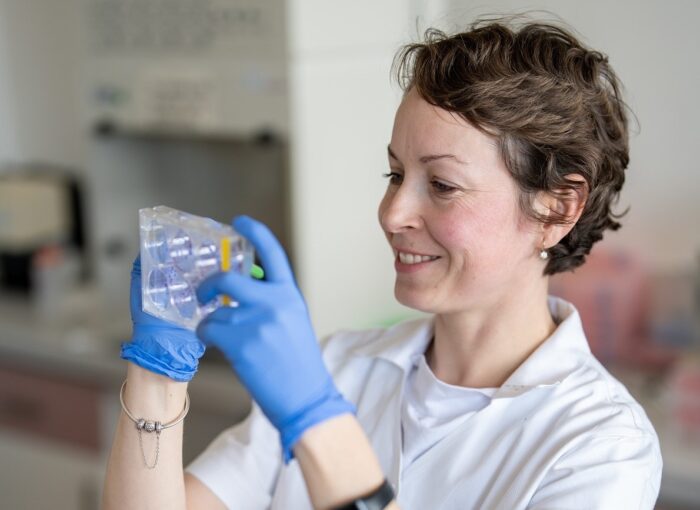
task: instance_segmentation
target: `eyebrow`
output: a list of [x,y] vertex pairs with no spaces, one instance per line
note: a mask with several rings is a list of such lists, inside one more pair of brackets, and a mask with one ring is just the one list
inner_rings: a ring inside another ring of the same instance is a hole
[[[426,164],[433,161],[444,159],[449,159],[454,161],[460,164],[466,165],[468,163],[457,158],[454,154],[444,153],[446,154],[431,154],[422,156],[418,159],[422,164]],[[395,154],[392,150],[390,146],[387,146],[388,156],[400,162],[399,158]]]

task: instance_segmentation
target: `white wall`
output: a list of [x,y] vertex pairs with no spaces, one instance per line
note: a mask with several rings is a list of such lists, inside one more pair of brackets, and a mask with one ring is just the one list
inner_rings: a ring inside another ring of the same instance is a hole
[[318,333],[323,334],[342,327],[360,327],[379,324],[412,313],[396,303],[393,297],[394,270],[392,256],[377,221],[377,208],[386,184],[380,175],[387,171],[386,146],[390,139],[394,113],[400,99],[400,90],[391,82],[390,67],[396,49],[416,34],[416,16],[430,15],[431,9],[422,2],[405,0],[340,2],[320,0],[289,0],[288,5],[289,59],[291,120],[291,155],[293,222],[298,279],[307,299]]
[[5,4],[0,4],[0,166],[5,161],[9,159],[13,159],[17,150],[17,142],[14,130],[10,128],[14,123],[14,119],[16,115],[15,109],[15,105],[11,99],[12,95],[12,91],[10,87],[10,81],[7,79],[10,56],[11,58],[12,45],[5,27],[6,23],[5,8]]
[[82,166],[85,147],[85,138],[80,128],[79,110],[80,90],[80,59],[79,0],[0,0],[0,164],[39,161],[78,167]]

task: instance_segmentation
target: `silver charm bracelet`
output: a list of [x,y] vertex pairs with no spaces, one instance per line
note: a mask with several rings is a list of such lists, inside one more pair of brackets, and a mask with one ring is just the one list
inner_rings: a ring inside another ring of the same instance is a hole
[[[159,421],[147,420],[143,418],[135,418],[125,405],[123,396],[126,385],[126,381],[124,381],[121,387],[119,395],[121,406],[128,418],[134,422],[138,431],[140,448],[144,464],[149,469],[154,469],[158,463],[160,434],[165,429],[170,428],[182,422],[188,413],[190,404],[189,394],[186,391],[184,408],[180,415],[170,422],[163,424]],[[156,445],[154,462],[150,465],[147,460],[143,445],[142,434],[144,431],[148,433],[156,432]]]

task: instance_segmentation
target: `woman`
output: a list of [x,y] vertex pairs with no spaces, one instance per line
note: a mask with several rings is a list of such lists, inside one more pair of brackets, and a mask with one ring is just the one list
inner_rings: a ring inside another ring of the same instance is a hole
[[237,299],[239,308],[219,308],[199,325],[197,336],[143,315],[140,308],[138,264],[132,274],[133,339],[122,350],[129,363],[124,402],[131,415],[176,421],[185,403],[186,381],[193,376],[206,343],[220,347],[256,403],[248,419],[221,434],[182,475],[180,422],[159,434],[161,462],[150,471],[131,418],[122,413],[108,468],[105,490],[106,508],[309,508],[443,508],[447,509],[654,508],[662,468],[657,436],[642,409],[590,354],[576,309],[568,303],[547,296],[548,276],[578,267],[606,229],[620,228],[610,207],[620,193],[628,160],[627,121],[617,79],[603,54],[585,48],[566,30],[539,23],[518,27],[495,21],[476,23],[468,32],[449,37],[432,30],[424,43],[407,46],[398,58],[398,74],[405,90],[388,148],[388,188],[379,208],[379,220],[395,256],[395,295],[401,303],[432,315],[385,330],[335,333],[320,350],[282,248],[264,226],[244,216],[233,225],[255,245],[268,276],[262,283],[231,274],[217,274],[201,285],[197,295],[203,303],[223,293]]

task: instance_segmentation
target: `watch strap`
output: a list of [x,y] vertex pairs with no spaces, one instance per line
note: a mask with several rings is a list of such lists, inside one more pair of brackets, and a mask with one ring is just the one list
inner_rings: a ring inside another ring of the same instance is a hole
[[384,510],[395,497],[394,490],[387,480],[385,479],[381,485],[371,493],[352,502],[336,508],[336,510]]

